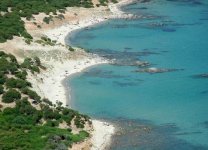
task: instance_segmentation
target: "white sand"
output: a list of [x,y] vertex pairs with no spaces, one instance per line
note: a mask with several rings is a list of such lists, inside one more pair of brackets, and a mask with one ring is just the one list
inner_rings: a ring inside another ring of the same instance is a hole
[[115,127],[112,125],[108,123],[102,121],[94,120],[93,121],[94,131],[92,132],[93,136],[91,140],[92,142],[92,146],[91,150],[100,150],[104,149],[110,144],[112,135],[115,133]]
[[[54,104],[57,100],[62,102],[64,106],[71,105],[67,103],[69,95],[66,95],[65,87],[63,86],[62,82],[66,77],[76,73],[80,72],[90,66],[105,63],[107,63],[107,61],[97,56],[89,54],[87,54],[84,57],[73,60],[65,60],[61,63],[60,61],[49,61],[44,63],[51,65],[49,66],[53,66],[45,72],[41,74],[36,75],[34,78],[31,74],[30,79],[33,83],[34,87],[42,96],[50,99]],[[53,40],[57,40],[60,44],[65,44],[65,37],[73,31],[93,25],[101,22],[109,18],[131,17],[131,15],[123,13],[119,8],[122,5],[133,2],[131,0],[123,0],[116,4],[111,4],[108,6],[111,12],[111,15],[105,16],[106,15],[100,16],[90,16],[84,20],[80,20],[78,24],[67,24],[51,30],[48,30],[43,33]],[[96,120],[93,120],[93,125],[94,131],[92,132],[92,136],[91,140],[92,144],[92,150],[100,150],[105,149],[106,145],[110,143],[111,138],[115,131],[115,127],[114,126],[104,122]]]
[[70,101],[70,98],[67,98],[71,95],[66,95],[65,88],[62,83],[63,80],[67,77],[75,73],[78,73],[85,69],[94,65],[96,65],[104,63],[108,63],[108,61],[101,58],[95,55],[90,54],[86,54],[86,56],[81,58],[77,58],[76,60],[64,60],[64,62],[63,63],[59,61],[48,61],[47,64],[52,64],[50,68],[47,69],[47,70],[40,74],[32,75],[28,78],[33,84],[37,92],[43,97],[47,98],[55,104],[57,100],[63,103],[63,107],[67,105],[67,101]]

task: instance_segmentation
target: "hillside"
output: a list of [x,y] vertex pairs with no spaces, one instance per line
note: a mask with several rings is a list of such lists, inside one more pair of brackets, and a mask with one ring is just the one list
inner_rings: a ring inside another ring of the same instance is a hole
[[0,138],[0,148],[3,149],[49,149],[54,149],[58,148],[63,149],[67,149],[67,147],[71,147],[74,142],[79,142],[83,140],[90,135],[83,129],[90,129],[91,123],[90,119],[88,116],[80,114],[76,111],[67,108],[62,106],[62,103],[58,101],[54,104],[49,100],[45,98],[41,98],[36,92],[32,90],[32,85],[27,79],[27,72],[31,72],[33,74],[39,73],[41,69],[46,69],[41,63],[38,57],[32,58],[26,58],[23,63],[19,64],[14,56],[10,54],[6,54],[1,51],[0,54],[0,95],[1,93],[0,100],[0,125],[1,123],[0,130],[1,135]]

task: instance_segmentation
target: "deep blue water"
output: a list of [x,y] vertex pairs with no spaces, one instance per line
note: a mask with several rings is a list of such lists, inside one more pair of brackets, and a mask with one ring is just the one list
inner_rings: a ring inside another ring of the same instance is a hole
[[[104,56],[110,59],[116,59],[116,63],[112,65],[101,65],[93,67],[71,78],[69,82],[72,87],[73,102],[72,107],[93,117],[107,120],[112,122],[123,129],[113,137],[114,141],[110,148],[114,150],[154,150],[199,150],[208,149],[208,76],[200,76],[208,73],[208,1],[204,0],[152,0],[148,2],[138,3],[123,7],[124,11],[144,16],[141,18],[130,20],[111,20],[105,23],[75,33],[73,37],[67,40],[74,45],[85,48],[91,52]],[[149,67],[154,67],[164,69],[174,69],[169,72],[151,74],[143,72],[136,72]],[[137,60],[150,62],[150,66],[140,67],[134,65]]]

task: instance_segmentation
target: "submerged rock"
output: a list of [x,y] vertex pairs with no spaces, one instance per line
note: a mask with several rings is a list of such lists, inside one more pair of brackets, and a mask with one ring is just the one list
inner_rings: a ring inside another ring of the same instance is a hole
[[193,76],[196,78],[208,78],[208,73],[202,73],[204,74],[200,74]]
[[146,61],[142,62],[143,61],[137,61],[133,63],[134,66],[145,67],[150,65],[150,63]]
[[157,73],[162,73],[166,72],[179,71],[184,69],[173,69],[159,68],[152,67],[150,68],[140,69],[135,71],[135,72],[148,73],[152,73],[150,74]]
[[200,76],[204,78],[208,78],[208,73],[206,74],[201,74]]

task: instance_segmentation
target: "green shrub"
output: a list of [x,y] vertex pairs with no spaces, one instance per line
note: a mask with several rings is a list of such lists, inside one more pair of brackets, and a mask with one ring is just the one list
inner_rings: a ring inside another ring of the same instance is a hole
[[39,67],[38,66],[40,63],[40,61],[38,57],[35,57],[33,61],[31,58],[25,58],[24,62],[21,64],[21,67],[24,68],[31,70],[32,73],[36,72],[39,73],[40,71]]
[[41,100],[50,106],[53,106],[53,103],[49,100],[45,98],[43,98],[45,99]]
[[48,107],[45,107],[43,110],[43,116],[46,120],[49,119],[56,119],[57,120],[61,118],[61,116],[58,111],[52,109]]
[[48,120],[45,125],[47,126],[54,127],[58,126],[59,124],[59,122],[58,121],[54,121]]
[[0,74],[0,84],[4,84],[6,82],[6,78],[7,78],[1,71]]
[[11,62],[16,63],[17,63],[17,61],[16,57],[11,54],[6,55],[10,58]]
[[64,108],[62,111],[63,116],[64,115],[68,115],[70,111],[68,108]]
[[24,69],[22,72],[20,71],[15,74],[16,77],[23,80],[26,80],[27,74],[27,73]]
[[7,55],[4,51],[0,51],[0,57],[4,56],[8,56]]
[[16,110],[12,108],[8,107],[4,109],[3,112],[4,115],[9,115],[16,114]]
[[47,24],[49,24],[51,20],[52,22],[52,19],[53,21],[52,16],[48,17],[44,17],[43,21]]
[[0,94],[3,94],[4,92],[4,88],[1,84],[0,86]]
[[34,123],[35,124],[39,123],[43,116],[42,112],[40,111],[36,111],[33,115],[32,121],[33,119]]
[[74,124],[75,124],[77,128],[84,128],[84,122],[85,121],[81,120],[80,116],[76,116],[76,118],[74,120]]
[[67,128],[67,131],[72,132],[72,129],[71,128]]
[[38,111],[30,104],[30,103],[27,98],[23,98],[23,99],[16,102],[16,106],[17,112],[21,113],[19,114],[32,115]]
[[15,117],[12,121],[12,123],[17,124],[26,124],[27,123],[25,117],[21,116],[19,116]]
[[34,57],[35,62],[37,66],[41,66],[41,62],[39,58],[40,57],[35,56],[37,57]]
[[75,49],[70,46],[68,48],[69,51],[75,51]]
[[2,99],[3,102],[8,103],[14,102],[15,100],[19,100],[21,97],[21,95],[17,90],[13,89],[9,89],[9,91],[7,91],[7,92],[3,94]]
[[35,72],[40,73],[40,70],[38,66],[32,66],[31,69],[32,72]]
[[110,0],[114,3],[118,3],[118,1],[116,0]]
[[0,57],[0,72],[4,74],[6,73],[10,73],[10,71],[13,75],[18,69],[17,63],[11,62],[8,61],[6,57]]
[[10,78],[6,80],[6,84],[7,88],[18,88],[21,89],[19,88],[31,87],[31,83],[30,83],[26,81],[21,79]]
[[26,87],[27,88],[23,88],[22,87],[21,92],[27,95],[32,99],[37,100],[35,101],[40,102],[41,97],[34,91],[33,91]]
[[22,68],[30,69],[33,64],[32,59],[30,58],[25,58],[23,63],[21,65]]

